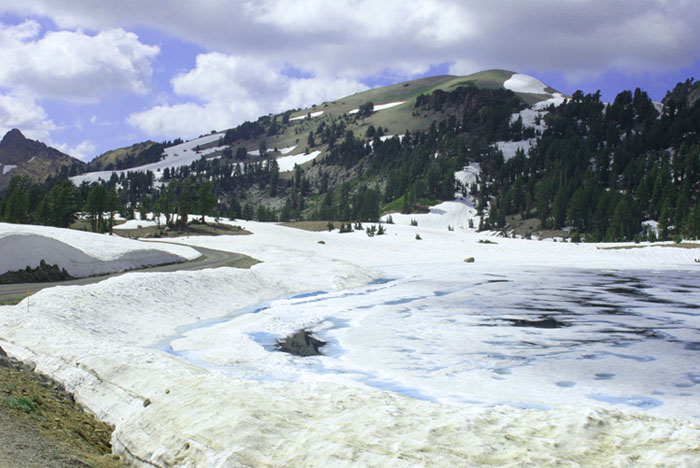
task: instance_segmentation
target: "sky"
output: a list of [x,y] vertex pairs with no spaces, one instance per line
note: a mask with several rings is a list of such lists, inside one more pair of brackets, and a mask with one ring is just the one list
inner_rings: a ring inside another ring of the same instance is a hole
[[29,138],[40,140],[86,162],[108,150],[147,140],[188,139],[213,130],[224,130],[266,114],[318,104],[373,87],[439,74],[463,75],[496,67],[532,75],[564,93],[601,91],[603,100],[612,102],[619,91],[640,87],[658,101],[678,82],[700,75],[700,13],[696,0],[442,0],[196,0],[3,0],[0,6],[0,134],[17,127]]

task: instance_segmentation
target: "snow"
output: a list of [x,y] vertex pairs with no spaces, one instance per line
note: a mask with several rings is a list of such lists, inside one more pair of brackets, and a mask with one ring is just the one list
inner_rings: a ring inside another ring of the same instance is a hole
[[[36,362],[37,369],[62,381],[81,404],[116,426],[112,447],[136,466],[392,466],[697,466],[700,435],[700,370],[697,365],[700,289],[694,250],[642,244],[643,248],[609,250],[600,245],[495,238],[495,244],[480,243],[484,234],[445,228],[436,221],[450,212],[445,207],[413,225],[386,225],[387,234],[370,238],[365,233],[311,232],[265,223],[235,221],[253,235],[178,238],[180,244],[246,253],[263,261],[248,270],[224,268],[168,273],[129,273],[91,285],[45,289],[18,305],[0,307],[0,344],[8,353]],[[321,357],[300,358],[274,351],[274,341],[302,327],[328,342]],[[477,180],[478,166],[471,165],[458,173],[464,183]],[[561,328],[525,326],[548,318]]]
[[518,149],[522,149],[527,157],[530,148],[536,144],[537,140],[536,138],[531,138],[519,141],[499,141],[494,143],[499,150],[503,153],[504,161],[507,161],[515,156]]
[[[373,111],[380,111],[382,110],[391,108],[402,104],[406,101],[398,101],[396,102],[392,102],[373,106]],[[359,108],[356,108],[349,111],[348,110],[348,114],[355,114],[359,112]]]
[[531,76],[523,74],[518,74],[516,73],[503,83],[504,88],[508,89],[514,92],[518,93],[549,94],[546,90],[547,85],[539,80]]
[[115,172],[118,176],[129,172],[143,172],[152,171],[158,179],[162,173],[166,168],[171,169],[189,165],[207,155],[219,150],[223,150],[225,146],[202,150],[198,153],[194,150],[198,146],[202,146],[219,140],[223,135],[222,133],[215,133],[191,140],[178,145],[169,147],[164,150],[164,157],[157,162],[123,170],[113,171],[102,171],[87,173],[69,178],[77,185],[81,185],[85,181],[89,183],[96,182],[99,180],[108,181]]
[[322,115],[325,111],[315,111],[317,112],[313,112],[306,114],[290,118],[289,120],[291,121],[302,120],[307,118],[308,115],[311,119],[312,118]]
[[38,266],[43,258],[49,266],[56,264],[75,277],[81,277],[108,273],[151,265],[179,262],[199,257],[199,253],[193,249],[170,244],[149,244],[119,237],[51,227],[0,223],[0,257],[2,261],[0,273]]
[[294,146],[286,147],[278,150],[282,155],[288,154],[298,147],[295,145]]
[[2,174],[4,175],[8,173],[17,167],[17,165],[13,165],[7,164],[2,166]]
[[299,154],[290,156],[286,156],[277,158],[277,164],[278,162],[280,172],[286,172],[293,171],[296,165],[300,165],[306,162],[313,160],[321,154],[321,151],[317,150],[306,154]]

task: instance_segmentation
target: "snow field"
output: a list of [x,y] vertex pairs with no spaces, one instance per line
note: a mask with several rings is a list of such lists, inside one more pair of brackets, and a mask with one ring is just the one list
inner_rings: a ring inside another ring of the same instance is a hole
[[[603,354],[658,357],[655,370],[666,364],[673,379],[691,370],[681,368],[692,350],[662,360],[644,341],[615,350],[596,343],[580,349],[580,358],[593,352],[598,359],[573,361],[584,368],[579,372],[557,353],[577,334],[575,328],[551,330],[473,326],[479,319],[498,324],[517,314],[518,298],[528,299],[529,290],[543,290],[542,302],[563,308],[558,291],[577,283],[582,268],[629,277],[652,268],[661,285],[695,267],[693,250],[657,247],[623,250],[598,250],[597,246],[495,238],[496,244],[479,244],[484,235],[389,224],[387,235],[368,238],[365,233],[309,232],[263,223],[235,221],[254,235],[180,238],[177,242],[245,253],[264,261],[249,270],[221,269],[173,273],[131,273],[85,287],[51,288],[30,297],[31,314],[26,314],[27,303],[1,308],[0,345],[12,354],[36,361],[39,370],[55,377],[75,391],[77,400],[117,427],[112,441],[117,453],[133,453],[144,461],[131,460],[138,466],[320,466],[653,466],[658,463],[691,467],[696,462],[700,427],[681,418],[696,420],[698,398],[656,394],[665,404],[650,409],[585,397],[596,389],[603,396],[631,396],[623,383],[634,371],[621,371],[636,360]],[[326,357],[300,358],[269,351],[269,343],[303,326],[329,341]],[[620,375],[587,391],[583,373],[614,373]],[[545,412],[495,404],[538,405],[537,394],[557,408]],[[680,325],[673,335],[693,342],[692,327]],[[672,290],[653,288],[655,296],[681,300]],[[595,275],[583,292],[600,293],[599,278]],[[542,344],[542,351],[517,348],[523,340]],[[609,325],[635,324],[634,314]],[[556,385],[565,379],[577,382],[572,389]],[[674,391],[698,394],[693,385]],[[462,262],[468,255],[477,259],[472,265]]]

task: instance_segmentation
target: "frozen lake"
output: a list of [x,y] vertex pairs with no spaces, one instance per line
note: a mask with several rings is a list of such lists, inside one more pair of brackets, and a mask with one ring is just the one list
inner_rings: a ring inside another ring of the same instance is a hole
[[[249,379],[272,381],[327,380],[394,391],[413,398],[458,405],[513,405],[518,407],[547,409],[563,405],[611,405],[700,421],[700,277],[683,272],[625,271],[576,269],[531,269],[496,274],[475,272],[442,264],[443,276],[426,275],[419,269],[399,279],[389,279],[349,291],[312,293],[270,301],[233,314],[234,318],[192,326],[182,335],[168,341],[176,354],[210,370]],[[311,329],[318,338],[328,342],[321,357],[294,357],[275,350],[275,342],[291,329]]]

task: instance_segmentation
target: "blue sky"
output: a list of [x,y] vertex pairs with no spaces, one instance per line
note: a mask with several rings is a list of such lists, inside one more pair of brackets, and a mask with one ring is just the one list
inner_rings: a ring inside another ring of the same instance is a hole
[[601,91],[604,100],[611,101],[619,91],[641,87],[657,101],[679,81],[700,76],[700,11],[692,0],[620,0],[613,2],[594,0],[501,0],[494,2],[447,0],[420,1],[406,0],[273,0],[241,1],[201,0],[197,2],[128,0],[118,2],[97,0],[3,0],[0,13],[0,133],[16,127],[31,138],[41,140],[86,161],[105,151],[140,141],[195,137],[214,129],[221,130],[268,113],[320,103],[372,87],[437,74],[461,75],[491,68],[502,68],[530,74],[564,93]]

